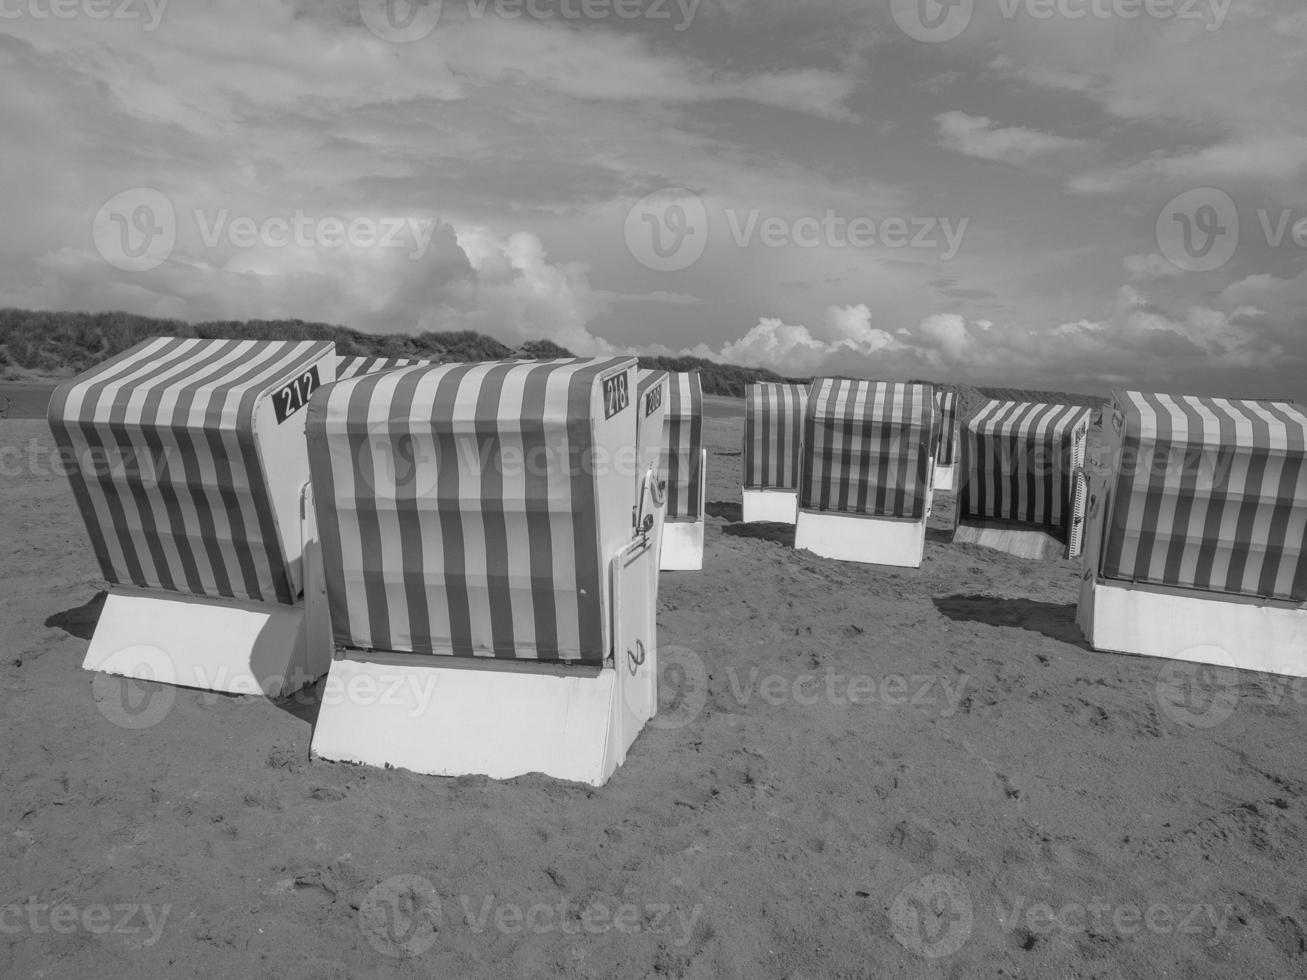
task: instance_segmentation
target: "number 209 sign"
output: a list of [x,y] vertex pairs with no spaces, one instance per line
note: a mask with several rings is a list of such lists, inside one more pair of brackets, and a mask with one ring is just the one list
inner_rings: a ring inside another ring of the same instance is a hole
[[277,421],[279,425],[303,408],[308,402],[311,396],[321,385],[318,367],[315,365],[297,378],[273,392],[272,397]]

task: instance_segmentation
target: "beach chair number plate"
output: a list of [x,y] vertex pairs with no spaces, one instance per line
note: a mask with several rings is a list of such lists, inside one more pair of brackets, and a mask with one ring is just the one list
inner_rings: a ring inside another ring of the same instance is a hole
[[278,425],[295,414],[307,404],[313,392],[319,388],[321,383],[317,366],[315,365],[299,377],[273,393],[274,408]]
[[657,385],[645,395],[644,410],[644,417],[648,417],[662,405],[662,385]]
[[603,380],[605,407],[605,418],[609,419],[629,406],[629,386],[627,373],[624,372]]

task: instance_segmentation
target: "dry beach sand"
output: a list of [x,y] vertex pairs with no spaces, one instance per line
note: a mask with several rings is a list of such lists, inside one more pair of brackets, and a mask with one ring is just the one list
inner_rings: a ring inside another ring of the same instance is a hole
[[663,713],[600,791],[532,776],[500,784],[480,778],[442,779],[309,760],[316,692],[280,703],[171,689],[137,690],[125,711],[122,684],[80,670],[102,588],[68,485],[49,465],[50,440],[43,421],[0,421],[0,577],[0,977],[743,977],[1298,977],[1307,974],[1304,766],[1307,688],[1277,679],[1198,672],[1087,650],[1074,623],[1077,567],[1066,561],[1029,562],[950,541],[951,496],[938,497],[923,568],[911,571],[840,563],[793,551],[790,528],[739,524],[740,403],[709,399],[709,517],[705,572],[664,574],[659,608]]

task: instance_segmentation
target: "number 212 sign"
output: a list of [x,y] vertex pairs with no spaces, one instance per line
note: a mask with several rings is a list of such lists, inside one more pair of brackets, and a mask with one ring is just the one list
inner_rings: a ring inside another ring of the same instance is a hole
[[321,384],[317,365],[315,365],[294,380],[273,392],[272,398],[277,421],[279,425],[303,408],[308,402],[313,392],[319,388]]

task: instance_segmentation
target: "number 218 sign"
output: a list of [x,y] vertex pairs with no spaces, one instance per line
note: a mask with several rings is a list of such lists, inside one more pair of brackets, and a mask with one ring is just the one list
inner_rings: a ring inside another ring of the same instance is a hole
[[603,380],[603,385],[605,405],[605,418],[609,419],[623,410],[629,405],[629,381],[627,372],[623,372]]
[[315,365],[294,380],[273,392],[272,398],[277,421],[279,425],[303,408],[308,402],[313,392],[319,388],[321,384],[317,365]]

